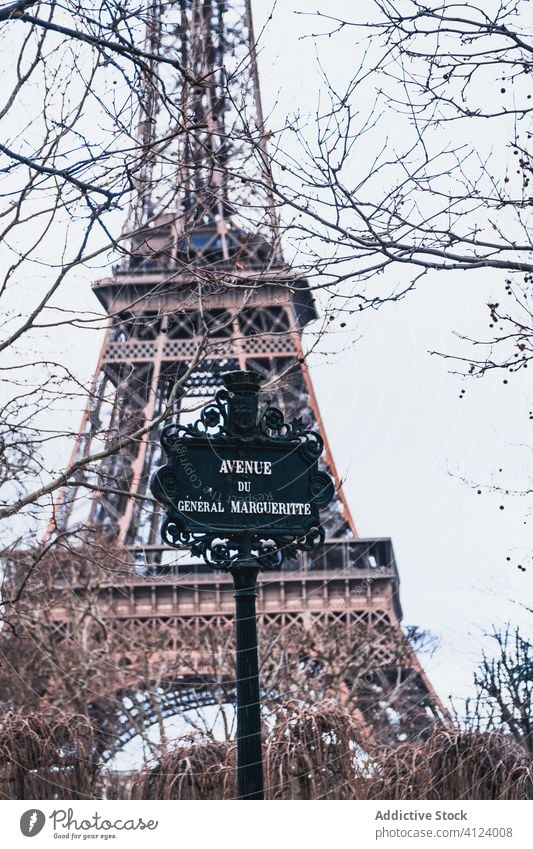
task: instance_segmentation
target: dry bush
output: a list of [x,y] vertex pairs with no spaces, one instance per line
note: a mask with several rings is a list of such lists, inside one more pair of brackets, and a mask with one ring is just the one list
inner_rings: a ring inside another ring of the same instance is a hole
[[422,799],[435,800],[458,799],[480,800],[527,799],[533,798],[533,760],[526,751],[508,736],[498,732],[482,733],[451,728],[437,729],[423,744],[408,743],[382,751],[373,761],[373,777],[367,786],[368,794],[366,798],[379,799],[418,800]]
[[[290,800],[317,799],[394,799],[398,800],[491,799],[533,799],[533,762],[528,752],[505,734],[464,731],[449,727],[435,730],[426,741],[375,748],[361,737],[361,728],[355,717],[331,701],[324,701],[311,706],[292,701],[272,711],[265,724],[264,758],[266,798]],[[136,773],[125,775],[104,771],[97,766],[96,743],[91,724],[84,716],[49,710],[36,714],[5,714],[0,725],[0,798],[19,799],[71,799],[91,797],[176,800],[227,800],[236,798],[236,743],[220,742],[199,734],[181,738],[171,749],[161,747],[158,758]]]
[[94,757],[94,738],[92,724],[84,716],[50,709],[37,713],[26,714],[10,712],[0,718],[0,799],[66,799],[93,798],[98,770]]
[[235,798],[235,745],[230,743],[213,741],[207,738],[190,736],[181,739],[175,747],[170,750],[163,750],[156,765],[138,773],[133,777],[131,785],[131,799],[178,799],[185,800],[228,799]]
[[331,701],[323,701],[311,706],[291,702],[278,708],[273,715],[271,728],[266,737],[264,751],[266,796],[271,799],[339,799],[354,798],[354,788],[360,782],[355,766],[361,743],[361,727],[354,717]]
[[[311,706],[290,702],[271,714],[264,742],[265,795],[267,799],[301,800],[306,799],[390,799],[406,800],[483,799],[527,799],[533,797],[533,764],[529,755],[508,736],[498,733],[474,733],[451,728],[437,730],[425,741],[375,749],[362,742],[360,728],[355,719],[332,702],[324,702]],[[235,799],[235,745],[197,737],[188,739],[169,752],[163,752],[156,767],[137,775],[131,792],[132,798],[169,799]]]
[[[270,714],[265,732],[264,759],[266,799],[281,799],[353,798],[354,786],[359,780],[354,768],[359,749],[360,727],[354,718],[331,701],[305,706],[293,701],[277,708]],[[220,743],[206,737],[183,737],[171,751],[163,750],[156,766],[139,773],[133,778],[131,785],[131,797],[137,799],[236,799],[236,748],[234,743]]]

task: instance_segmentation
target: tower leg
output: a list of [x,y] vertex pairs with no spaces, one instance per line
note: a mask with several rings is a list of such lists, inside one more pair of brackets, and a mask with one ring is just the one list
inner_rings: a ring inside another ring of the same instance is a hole
[[232,570],[235,591],[236,607],[237,730],[237,757],[238,799],[264,799],[261,730],[257,630],[256,613],[257,579],[259,570],[254,563],[244,562]]

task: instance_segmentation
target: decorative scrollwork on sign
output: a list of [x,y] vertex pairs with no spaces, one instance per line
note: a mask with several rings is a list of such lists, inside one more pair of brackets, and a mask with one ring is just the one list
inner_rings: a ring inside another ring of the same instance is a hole
[[167,465],[159,469],[152,479],[151,484],[152,493],[155,499],[163,504],[170,505],[173,499],[178,496],[178,483],[174,471],[171,466]]
[[186,545],[194,556],[202,557],[207,564],[213,568],[228,571],[238,563],[256,561],[263,570],[275,570],[281,568],[286,559],[296,559],[298,549],[309,551],[320,546],[324,540],[324,534],[321,528],[312,528],[307,535],[296,540],[291,537],[271,539],[256,534],[223,536],[218,534],[191,535]]
[[304,457],[311,462],[318,460],[323,450],[323,441],[319,434],[314,431],[306,431],[305,434],[300,434],[300,449]]
[[316,472],[311,479],[311,496],[313,500],[318,506],[320,508],[326,507],[331,501],[335,494],[335,489],[332,481],[328,474],[324,472]]
[[161,532],[163,541],[171,547],[190,550],[192,555],[203,559],[206,564],[215,569],[229,571],[235,564],[253,560],[258,562],[262,569],[273,570],[281,568],[285,560],[296,559],[298,550],[311,551],[318,549],[324,543],[325,535],[322,526],[312,526],[306,534],[295,538],[291,536],[271,538],[257,534],[240,534],[223,535],[219,533],[192,533],[185,529],[178,517],[169,515],[163,523]]
[[274,431],[279,436],[283,427],[285,426],[285,422],[283,414],[279,409],[269,406],[263,415],[261,422],[263,432],[268,431]]
[[193,556],[201,557],[211,568],[228,571],[236,564],[252,560],[257,561],[263,569],[271,570],[280,568],[287,557],[295,557],[299,546],[290,538],[283,540],[266,539],[254,534],[239,535],[235,534],[225,536],[219,533],[192,533],[184,529],[178,518],[169,516],[163,523],[161,532],[163,541],[172,547],[189,550]]
[[163,541],[171,547],[180,548],[184,548],[189,546],[191,536],[179,520],[175,515],[167,515],[161,527],[161,536]]
[[205,429],[203,435],[219,435],[227,433],[228,415],[227,403],[229,399],[229,394],[227,390],[223,389],[216,393],[214,401],[203,408],[200,418],[201,423]]
[[162,446],[167,454],[175,452],[183,439],[210,437],[214,438],[227,435],[228,415],[227,403],[229,399],[228,390],[222,389],[216,393],[214,400],[204,407],[200,414],[200,418],[191,424],[183,425],[176,423],[167,424],[162,430],[160,439]]
[[263,415],[259,424],[259,433],[268,440],[277,440],[281,439],[299,442],[304,456],[311,462],[320,457],[324,447],[323,441],[319,433],[308,428],[301,417],[296,417],[290,422],[286,422],[282,411],[274,407],[269,407]]

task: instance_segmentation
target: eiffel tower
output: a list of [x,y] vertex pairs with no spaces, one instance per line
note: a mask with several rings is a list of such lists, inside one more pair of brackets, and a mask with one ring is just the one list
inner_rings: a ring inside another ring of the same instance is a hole
[[[319,551],[301,553],[280,571],[263,577],[258,600],[260,636],[291,626],[342,634],[347,645],[362,628],[373,639],[373,669],[357,692],[357,709],[370,734],[389,692],[397,693],[395,708],[414,737],[443,716],[439,701],[402,632],[398,573],[390,538],[359,538],[332,458],[304,354],[302,333],[318,315],[308,280],[284,260],[267,149],[267,133],[262,111],[250,0],[177,0],[149,7],[146,35],[151,54],[175,56],[186,74],[166,70],[165,87],[175,112],[171,114],[153,88],[153,79],[147,74],[138,131],[143,150],[136,172],[136,196],[129,215],[123,257],[110,276],[93,284],[94,294],[110,319],[72,460],[76,460],[116,439],[123,447],[83,472],[60,493],[48,536],[67,532],[111,546],[125,558],[125,570],[99,578],[96,592],[105,622],[112,622],[122,641],[116,662],[129,669],[130,691],[136,690],[134,711],[100,706],[100,719],[113,731],[108,756],[157,718],[214,702],[212,679],[196,648],[195,669],[175,660],[180,646],[202,646],[201,636],[231,628],[234,608],[229,576],[215,572],[186,553],[167,549],[160,540],[161,513],[150,497],[149,476],[162,461],[157,426],[142,434],[147,425],[172,415],[183,423],[197,418],[199,408],[221,387],[221,372],[250,369],[262,375],[269,402],[281,408],[288,419],[299,415],[319,428],[325,444],[325,463],[336,484],[336,497],[323,516],[327,539]],[[157,650],[141,676],[135,648],[140,633],[156,635]],[[157,710],[150,685],[152,667],[162,668],[168,671],[157,679]],[[58,606],[53,616],[68,623],[68,605]],[[390,647],[391,633],[403,647],[401,660]]]

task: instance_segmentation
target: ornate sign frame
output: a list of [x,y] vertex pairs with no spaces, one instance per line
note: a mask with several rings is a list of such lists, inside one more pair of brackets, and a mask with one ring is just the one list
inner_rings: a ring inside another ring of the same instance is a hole
[[[321,435],[306,426],[300,417],[286,423],[281,410],[269,406],[262,414],[258,415],[258,396],[261,378],[253,372],[232,372],[222,375],[225,387],[217,392],[213,401],[203,408],[197,421],[187,425],[172,423],[165,426],[161,435],[161,443],[168,462],[155,472],[151,481],[151,489],[155,499],[167,508],[161,532],[163,540],[171,547],[189,549],[193,555],[201,557],[211,568],[229,571],[240,563],[252,560],[262,569],[279,569],[285,560],[297,557],[298,550],[310,551],[319,548],[324,541],[324,530],[319,521],[319,510],[327,506],[334,496],[334,486],[329,474],[318,469],[318,461],[324,448]],[[298,488],[306,502],[305,515],[295,516],[292,522],[277,520],[255,522],[244,516],[225,524],[217,515],[206,517],[202,523],[186,515],[177,507],[183,483],[182,456],[190,449],[190,454],[203,458],[205,453],[220,458],[220,452],[237,456],[248,456],[251,451],[278,452],[284,472],[298,464]]]

